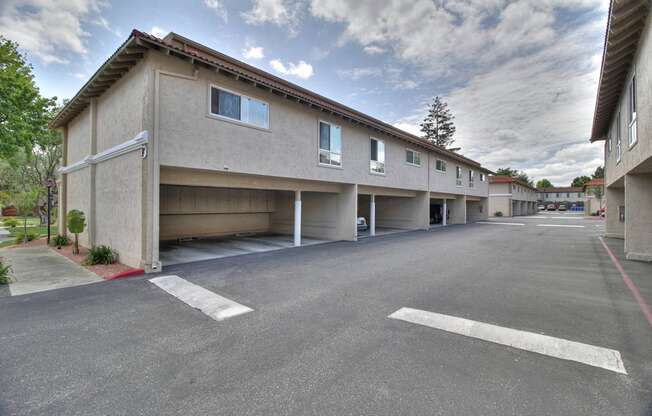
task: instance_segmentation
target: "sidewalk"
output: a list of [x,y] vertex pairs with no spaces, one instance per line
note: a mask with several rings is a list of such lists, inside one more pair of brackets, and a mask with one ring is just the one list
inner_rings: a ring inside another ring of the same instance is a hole
[[46,246],[22,248],[9,248],[0,250],[0,256],[8,262],[12,268],[13,281],[9,286],[9,292],[13,296],[87,284],[102,281],[101,277],[68,259],[52,251]]

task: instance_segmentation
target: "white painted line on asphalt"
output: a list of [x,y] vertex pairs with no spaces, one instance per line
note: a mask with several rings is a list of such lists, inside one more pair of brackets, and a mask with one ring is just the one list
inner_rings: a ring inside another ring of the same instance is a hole
[[506,225],[519,226],[523,226],[526,224],[522,223],[518,223],[504,222],[482,221],[478,221],[477,224],[482,224],[501,225]]
[[585,228],[585,226],[583,225],[574,225],[556,224],[537,224],[538,227],[555,227],[574,228]]
[[597,367],[623,374],[627,373],[621,358],[619,351],[535,333],[512,329],[452,316],[404,307],[390,315],[389,318],[396,319],[483,340],[561,359],[573,361]]
[[170,275],[149,279],[149,281],[188,305],[199,310],[210,317],[218,321],[253,311],[252,309],[221,296],[202,287],[189,282],[175,275]]

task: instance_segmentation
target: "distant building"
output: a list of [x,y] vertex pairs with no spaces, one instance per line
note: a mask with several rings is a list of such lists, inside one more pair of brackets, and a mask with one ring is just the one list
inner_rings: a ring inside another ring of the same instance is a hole
[[554,187],[550,188],[538,188],[538,200],[543,203],[557,203],[584,204],[584,189],[581,187]]
[[489,176],[489,216],[495,216],[498,211],[504,216],[509,217],[523,215],[530,215],[536,213],[537,209],[537,190],[528,184],[510,176]]

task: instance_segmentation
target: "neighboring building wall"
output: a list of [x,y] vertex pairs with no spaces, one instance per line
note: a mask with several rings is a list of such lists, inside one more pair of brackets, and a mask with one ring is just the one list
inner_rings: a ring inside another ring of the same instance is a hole
[[606,188],[606,196],[609,202],[607,206],[606,215],[605,236],[615,238],[624,238],[625,234],[625,222],[620,217],[620,212],[625,208],[625,191],[623,187],[617,187],[612,185],[612,186]]
[[625,216],[625,250],[627,259],[633,260],[652,261],[652,174],[645,175],[626,175],[625,180],[625,205],[626,209]]

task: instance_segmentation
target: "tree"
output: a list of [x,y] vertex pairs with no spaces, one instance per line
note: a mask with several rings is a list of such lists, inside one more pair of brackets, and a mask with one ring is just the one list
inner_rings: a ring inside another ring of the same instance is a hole
[[590,192],[598,201],[599,205],[599,209],[602,209],[602,199],[604,195],[603,194],[603,187],[601,186],[597,186],[592,188]]
[[78,235],[83,232],[86,224],[85,221],[85,216],[83,212],[79,210],[74,209],[69,211],[67,215],[68,224],[67,224],[69,233],[74,233],[75,237],[73,248],[73,254],[77,255],[79,254]]
[[592,174],[593,179],[602,178],[604,178],[604,167],[602,166],[598,166],[595,171],[593,175]]
[[429,107],[427,116],[424,119],[423,123],[420,124],[421,130],[424,133],[423,138],[434,144],[445,148],[451,145],[454,141],[453,137],[456,130],[453,121],[455,118],[448,107],[448,104],[442,101],[437,95]]
[[571,187],[582,187],[588,182],[592,179],[591,178],[587,176],[584,175],[579,177],[574,178],[571,184]]
[[525,172],[514,169],[508,167],[506,168],[501,168],[496,171],[496,176],[508,176],[516,179],[531,186],[533,185],[532,181]]
[[34,212],[36,206],[38,195],[38,191],[34,189],[29,189],[15,194],[12,202],[18,212],[18,215],[23,217],[24,223],[24,237],[23,242],[26,243],[30,240],[28,239],[27,224],[27,217]]
[[544,178],[545,179],[540,180],[536,183],[536,187],[539,188],[552,188],[553,186],[553,185],[549,180]]
[[33,78],[32,68],[18,51],[18,44],[0,36],[0,157],[5,159],[14,155],[22,148],[30,150],[33,138],[47,130],[47,115],[54,106],[56,98],[48,99],[41,96]]

